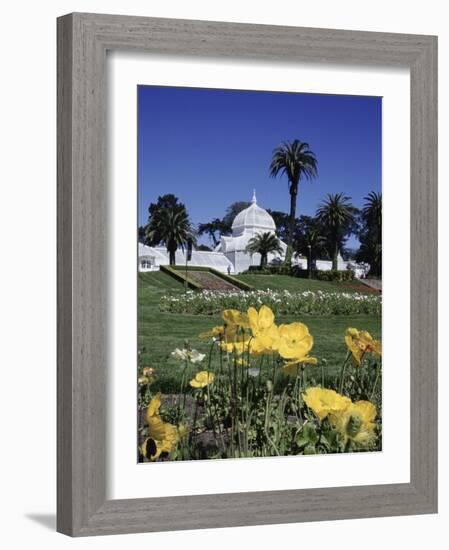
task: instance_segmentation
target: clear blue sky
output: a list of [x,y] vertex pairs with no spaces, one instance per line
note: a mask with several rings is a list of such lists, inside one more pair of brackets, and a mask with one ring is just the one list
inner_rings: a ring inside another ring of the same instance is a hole
[[[148,216],[147,208],[160,194],[173,193],[186,205],[192,222],[196,224],[223,217],[226,208],[235,201],[249,201],[255,187],[259,206],[289,212],[289,195],[286,177],[271,179],[268,170],[273,149],[283,141],[297,139],[308,142],[318,161],[318,176],[313,182],[301,181],[296,214],[314,215],[319,203],[327,193],[343,192],[350,196],[354,205],[360,207],[368,191],[381,191],[381,97],[376,97],[202,89],[147,86],[138,86],[138,160],[139,224],[146,224]],[[352,238],[347,245],[357,245]]]

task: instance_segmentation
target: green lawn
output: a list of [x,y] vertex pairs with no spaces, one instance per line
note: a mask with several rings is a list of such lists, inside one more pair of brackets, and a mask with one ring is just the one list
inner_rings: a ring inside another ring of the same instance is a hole
[[[170,358],[170,352],[177,347],[183,347],[186,340],[196,349],[204,353],[208,352],[209,344],[199,339],[198,334],[221,322],[220,317],[206,316],[180,315],[159,312],[158,306],[160,297],[166,293],[183,293],[182,285],[162,272],[139,273],[139,288],[138,292],[139,306],[138,316],[139,322],[138,334],[139,348],[145,348],[141,356],[142,364],[155,367],[158,377],[154,390],[159,389],[165,393],[178,391],[181,367]],[[381,317],[359,315],[355,316],[307,316],[306,320],[288,316],[277,318],[277,322],[305,321],[315,341],[311,355],[316,356],[319,360],[326,359],[325,371],[327,375],[333,375],[340,366],[346,354],[344,339],[345,329],[349,326],[367,330],[376,338],[381,337]],[[258,288],[264,288],[298,290],[347,290],[342,283],[331,283],[292,278],[287,276],[245,275],[238,277]],[[309,367],[311,372],[316,371],[316,367]]]

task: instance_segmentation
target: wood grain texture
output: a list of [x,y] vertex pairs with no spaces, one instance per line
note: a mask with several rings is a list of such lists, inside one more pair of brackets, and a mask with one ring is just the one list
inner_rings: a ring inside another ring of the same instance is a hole
[[[74,536],[219,527],[430,513],[437,509],[437,39],[429,36],[363,32],[86,14],[71,14],[58,19],[58,511],[57,531]],[[267,59],[283,62],[305,61],[344,64],[409,66],[411,74],[411,482],[406,484],[120,500],[107,501],[105,468],[107,348],[107,255],[105,231],[107,226],[106,121],[106,52],[113,49],[190,56]]]

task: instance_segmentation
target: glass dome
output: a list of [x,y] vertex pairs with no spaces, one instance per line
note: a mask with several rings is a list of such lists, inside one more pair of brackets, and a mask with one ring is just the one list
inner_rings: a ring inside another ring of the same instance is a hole
[[235,218],[232,225],[232,232],[233,236],[238,236],[248,230],[253,234],[257,229],[257,233],[266,232],[276,232],[276,225],[271,215],[265,210],[257,205],[257,201],[255,191],[254,191],[252,200],[250,206],[239,213]]

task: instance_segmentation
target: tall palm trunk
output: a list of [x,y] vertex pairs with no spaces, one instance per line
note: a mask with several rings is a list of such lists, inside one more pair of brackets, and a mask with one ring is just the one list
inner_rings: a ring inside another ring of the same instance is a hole
[[169,265],[172,266],[176,265],[176,256],[177,244],[172,242],[169,242],[167,248],[167,249],[169,253]]
[[212,239],[214,248],[217,247],[218,243],[218,241],[214,231],[211,231],[209,234],[209,235],[211,238]]
[[335,242],[333,257],[332,260],[332,269],[334,270],[338,270],[338,260],[339,248],[338,241]]
[[267,264],[267,254],[263,253],[261,253],[260,267],[264,268]]
[[285,259],[285,264],[290,264],[292,255],[292,248],[294,237],[295,226],[296,216],[296,210],[298,189],[297,184],[292,184],[290,188],[290,207],[289,226],[287,240],[287,247]]

